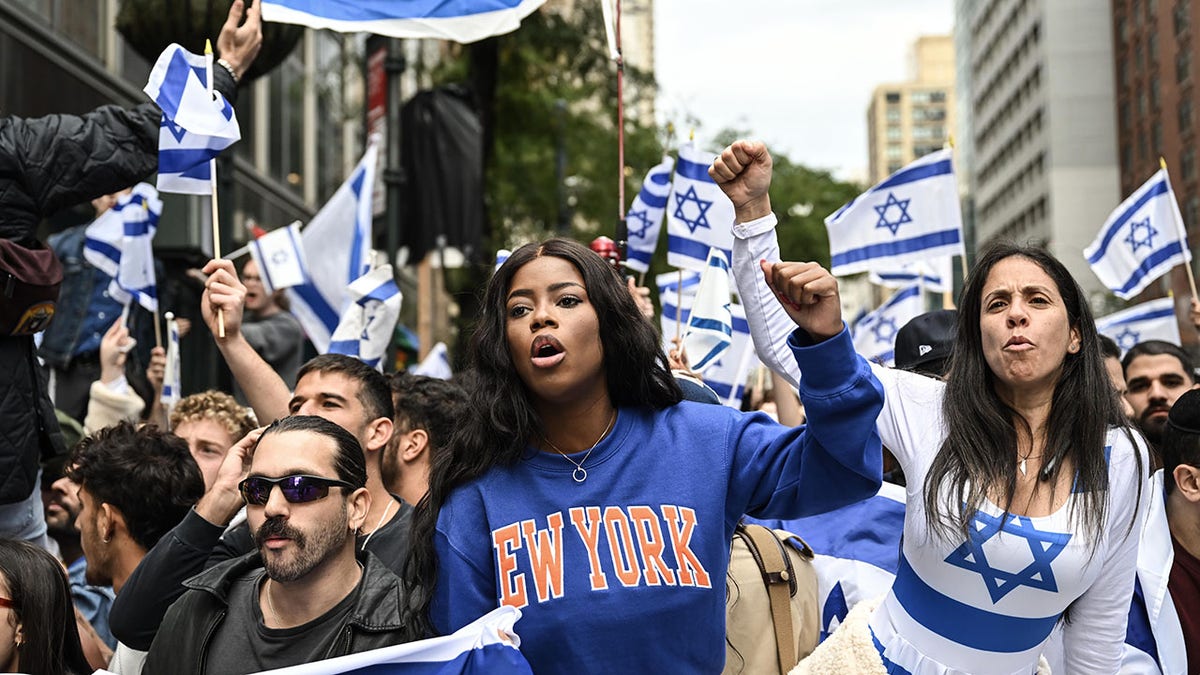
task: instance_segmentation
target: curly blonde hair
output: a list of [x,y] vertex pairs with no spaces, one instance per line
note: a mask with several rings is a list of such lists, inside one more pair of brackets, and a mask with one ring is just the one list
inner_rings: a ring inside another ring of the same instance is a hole
[[242,406],[231,396],[221,391],[209,390],[188,396],[182,399],[173,407],[169,418],[170,428],[175,429],[180,423],[208,419],[213,419],[222,425],[234,439],[240,439],[259,425],[251,409]]

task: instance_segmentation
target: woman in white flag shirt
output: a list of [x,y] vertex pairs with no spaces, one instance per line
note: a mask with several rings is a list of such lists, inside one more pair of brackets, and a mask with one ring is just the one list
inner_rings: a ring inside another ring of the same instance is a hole
[[[899,573],[890,592],[878,606],[853,610],[840,629],[798,668],[805,672],[889,672],[923,674],[1029,674],[1038,669],[1039,659],[1056,625],[1062,622],[1065,668],[1068,673],[1115,673],[1119,667],[1134,576],[1146,470],[1146,444],[1125,423],[1099,354],[1095,325],[1082,292],[1061,263],[1041,249],[999,243],[981,253],[960,297],[958,334],[948,382],[876,366],[875,373],[885,387],[885,404],[877,425],[884,446],[892,450],[908,478],[906,515]],[[738,141],[724,151],[710,171],[738,207],[734,253],[735,276],[760,357],[795,380],[800,376],[793,363],[781,359],[773,336],[786,316],[774,296],[788,284],[777,275],[779,254],[767,192],[771,174],[771,158],[761,143]],[[854,642],[875,646],[865,670],[854,670],[847,660]]]

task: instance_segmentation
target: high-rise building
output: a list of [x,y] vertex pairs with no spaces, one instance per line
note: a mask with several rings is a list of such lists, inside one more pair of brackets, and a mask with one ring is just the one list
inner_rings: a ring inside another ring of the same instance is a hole
[[903,83],[881,84],[875,88],[868,110],[869,179],[872,184],[879,182],[905,165],[926,154],[941,149],[954,129],[955,117],[954,89],[955,85],[954,43],[952,36],[923,36],[915,42],[911,60],[912,79]]
[[[1193,73],[1200,67],[1200,45],[1191,27],[1200,27],[1200,4],[1188,1],[1114,0],[1112,4],[1112,34],[1114,45],[1116,119],[1119,143],[1120,187],[1122,196],[1130,194],[1160,168],[1160,158],[1165,160],[1186,227],[1191,248],[1195,253],[1200,235],[1200,187],[1197,166],[1197,133],[1200,129],[1200,93],[1194,85]],[[1177,266],[1168,282],[1183,306],[1177,314],[1185,316],[1187,299],[1191,294],[1185,270]],[[1163,295],[1161,285],[1153,285],[1145,294],[1154,297]],[[1189,329],[1180,333],[1186,336],[1194,333]]]
[[959,102],[968,109],[971,158],[969,193],[974,206],[974,240],[978,247],[998,237],[1044,243],[1069,269],[1086,291],[1102,290],[1082,254],[1120,198],[1112,69],[1113,43],[1109,15],[1089,0],[955,0],[961,64],[969,64],[970,97]]

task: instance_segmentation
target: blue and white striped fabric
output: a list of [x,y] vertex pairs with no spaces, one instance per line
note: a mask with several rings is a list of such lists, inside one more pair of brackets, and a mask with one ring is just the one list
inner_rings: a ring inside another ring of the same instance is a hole
[[884,304],[855,323],[853,327],[853,339],[856,351],[868,360],[888,366],[893,365],[896,334],[906,323],[924,312],[924,300],[919,286],[910,286],[895,292]]
[[223,150],[240,139],[240,129],[232,106],[215,90],[210,96],[207,85],[209,63],[205,56],[190,53],[177,44],[170,44],[155,63],[144,91],[164,111],[160,132],[158,189],[164,192],[204,195],[211,193],[211,161]]
[[953,170],[950,150],[941,150],[920,158],[853,200],[825,219],[830,243],[831,273],[842,276],[875,269],[894,269],[899,265],[940,256],[964,255],[961,214],[957,184]]
[[392,266],[385,264],[372,270],[349,285],[348,289],[355,301],[345,310],[337,327],[331,337],[327,353],[343,354],[356,357],[368,365],[382,370],[382,359],[392,338],[400,310],[402,294],[395,281]]
[[734,208],[730,201],[708,174],[708,169],[717,155],[699,150],[691,141],[680,146],[674,179],[666,208],[668,231],[668,264],[679,268],[703,270],[707,263],[710,248],[715,246],[723,251],[730,260],[733,241]]
[[262,16],[265,21],[299,24],[316,29],[329,29],[342,32],[362,32],[401,38],[435,38],[467,43],[516,30],[523,19],[543,4],[545,0],[426,0],[262,0]]
[[1160,170],[1116,208],[1103,225],[1092,244],[1085,249],[1084,254],[1095,274],[1114,294],[1123,299],[1130,299],[1175,266],[1191,260],[1181,214],[1165,168]]
[[507,260],[511,254],[511,251],[507,249],[501,249],[496,252],[494,267],[494,270],[498,270]]
[[[745,391],[745,385],[750,372],[759,365],[754,349],[743,307],[737,304],[730,304],[733,332],[730,346],[704,374],[703,380],[721,399],[724,405],[740,409]],[[661,319],[664,352],[672,347],[671,341],[677,333],[677,325],[684,328],[689,320],[694,295],[680,296],[675,290],[660,291]],[[678,314],[680,323],[675,322]]]
[[449,380],[453,375],[447,347],[443,342],[437,342],[426,356],[413,371],[413,374]]
[[629,209],[626,217],[628,232],[626,266],[633,271],[644,273],[648,271],[651,259],[657,246],[663,218],[671,188],[671,172],[674,166],[674,159],[669,156],[664,156],[663,161],[648,172],[643,182],[642,187]]
[[166,362],[163,384],[160,400],[168,413],[181,400],[181,380],[180,339],[177,321],[171,313],[167,313],[166,318],[167,339]]
[[251,241],[248,246],[250,252],[259,269],[261,280],[268,294],[281,289],[301,285],[310,281],[304,249],[301,243],[300,224],[298,221],[284,227],[271,231]]
[[1096,324],[1098,332],[1112,338],[1121,350],[1122,355],[1136,344],[1148,340],[1163,340],[1179,346],[1182,342],[1175,311],[1174,301],[1173,297],[1165,297],[1140,304],[1097,319]]
[[97,218],[85,231],[84,257],[92,265],[113,278],[107,290],[114,300],[126,305],[135,300],[149,311],[157,311],[157,297],[152,242],[162,210],[162,203],[154,187],[140,182],[130,193],[119,197],[116,205]]
[[905,491],[903,487],[889,483],[883,483],[878,493],[873,497],[827,513],[793,520],[745,520],[800,535],[816,554],[813,563],[817,575],[822,641],[844,620],[850,608],[861,601],[879,597],[890,589],[899,565],[899,554],[905,514]]
[[1149,490],[1150,502],[1139,541],[1136,584],[1128,620],[1121,671],[1121,675],[1167,675],[1187,672],[1188,658],[1183,632],[1173,598],[1168,587],[1174,556],[1172,537],[1165,512],[1164,499],[1163,471],[1159,469],[1152,477],[1145,489]]
[[702,373],[710,367],[731,344],[733,330],[730,309],[732,303],[731,299],[728,258],[720,249],[714,247],[710,250],[707,266],[702,274],[691,308],[689,319],[683,337],[683,344],[693,371]]
[[940,257],[904,265],[895,269],[882,269],[872,270],[868,276],[871,283],[890,288],[900,288],[912,285],[923,285],[925,290],[934,293],[944,293],[952,290],[952,257]]
[[521,615],[520,611],[510,606],[501,606],[448,636],[427,639],[282,669],[263,671],[263,675],[531,675],[530,666],[519,650],[521,640],[514,630],[514,625]]
[[372,141],[361,160],[348,178],[303,230],[301,236],[310,282],[287,289],[291,309],[319,353],[328,353],[332,334],[338,325],[342,314],[357,299],[349,291],[348,286],[369,271],[372,218],[372,198],[378,146]]
[[660,295],[668,291],[681,292],[689,297],[695,295],[700,282],[701,273],[693,270],[679,270],[675,272],[662,273],[656,276],[656,285]]

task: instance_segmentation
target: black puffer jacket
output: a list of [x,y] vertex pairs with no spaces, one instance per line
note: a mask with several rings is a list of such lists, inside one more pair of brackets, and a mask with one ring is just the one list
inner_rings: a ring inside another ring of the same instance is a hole
[[[0,116],[0,236],[31,248],[36,243],[35,232],[39,220],[60,210],[131,186],[157,171],[157,150],[161,113],[154,103],[148,102],[127,110],[116,106],[104,106],[83,116],[54,115],[33,119]],[[64,452],[63,442],[44,383],[36,375],[33,338],[29,336],[0,337],[0,505],[20,501],[33,493],[40,456]],[[215,68],[214,86],[233,103],[237,85],[223,68]]]

